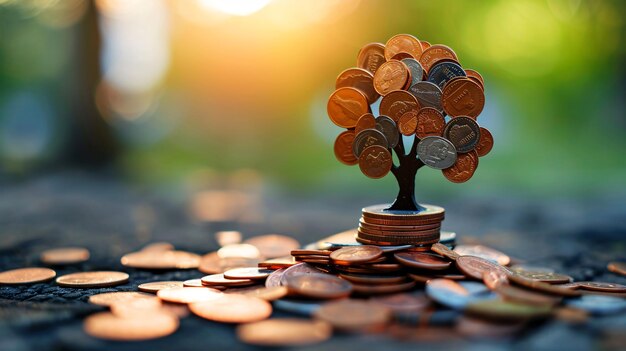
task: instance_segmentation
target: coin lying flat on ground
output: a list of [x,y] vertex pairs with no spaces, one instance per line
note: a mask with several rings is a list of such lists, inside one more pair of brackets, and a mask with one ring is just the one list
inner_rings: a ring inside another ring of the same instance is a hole
[[261,280],[265,279],[273,272],[272,270],[255,267],[244,267],[240,268],[237,268],[229,270],[223,273],[224,278],[229,279],[242,279]]
[[212,274],[214,275],[209,275],[201,278],[202,284],[208,286],[243,286],[255,284],[253,280],[247,279],[229,279],[225,278],[224,274]]
[[110,306],[117,303],[129,303],[135,300],[145,300],[156,301],[157,305],[161,305],[159,299],[153,295],[141,292],[127,291],[121,292],[111,292],[98,294],[90,296],[88,302],[94,304],[104,306]]
[[30,267],[28,268],[24,268],[16,269],[0,272],[0,284],[12,285],[27,284],[31,284],[35,283],[44,282],[52,279],[56,276],[56,272],[53,270],[48,268]]
[[302,296],[319,299],[328,299],[341,298],[350,295],[353,286],[348,282],[332,275],[312,273],[313,274],[302,274],[294,276],[289,276],[286,280],[286,285],[291,293]]
[[264,346],[298,346],[318,343],[329,339],[332,334],[332,329],[329,324],[321,321],[314,321],[302,319],[286,318],[281,318],[277,319],[271,319],[259,322],[244,324],[237,327],[237,335],[241,341],[250,344]]
[[483,258],[492,261],[496,262],[504,267],[510,263],[510,257],[507,255],[497,250],[481,245],[457,245],[453,251],[462,256],[474,256]]
[[335,328],[344,331],[376,331],[382,329],[386,324],[390,322],[392,315],[391,309],[381,304],[376,304],[363,300],[345,299],[324,304],[314,314],[314,318],[327,322]]
[[83,325],[84,329],[87,334],[97,338],[122,341],[145,340],[153,339],[163,337],[172,334],[178,329],[179,323],[178,319],[172,313],[156,312],[144,313],[137,316],[118,316],[109,312],[103,312],[94,314],[86,318]]
[[284,297],[288,294],[288,289],[283,286],[274,286],[270,287],[260,287],[256,289],[249,291],[241,293],[247,296],[256,297],[268,301],[274,301]]
[[248,323],[268,319],[272,312],[272,308],[270,303],[260,298],[236,294],[223,294],[217,299],[201,302],[193,303],[189,305],[190,310],[195,314],[203,318],[214,321],[226,323]]
[[151,250],[147,251],[143,250],[136,252],[130,253],[122,257],[121,262],[124,266],[143,269],[189,269],[196,268],[200,265],[201,257],[196,254],[184,251],[157,251]]
[[376,259],[382,255],[383,251],[379,247],[375,246],[371,246],[363,245],[365,246],[349,247],[345,247],[332,252],[330,255],[330,257],[336,265],[337,264],[347,265],[359,263],[368,262]]
[[64,287],[77,288],[93,288],[114,286],[126,283],[129,277],[128,273],[113,271],[96,271],[92,272],[82,272],[69,274],[61,276],[56,279],[57,284]]
[[204,301],[213,300],[219,298],[223,293],[218,290],[204,287],[200,288],[196,287],[183,287],[181,288],[171,288],[159,290],[156,295],[162,300],[168,302],[186,304]]
[[156,282],[152,282],[140,284],[137,289],[144,292],[155,293],[162,289],[178,287],[183,287],[183,281],[158,281]]
[[442,257],[432,253],[420,252],[398,252],[393,255],[400,263],[408,267],[432,270],[442,270],[450,267],[451,263]]
[[40,259],[43,263],[53,265],[65,265],[83,262],[89,260],[90,254],[88,250],[84,248],[76,247],[67,247],[65,248],[59,248],[47,250],[41,253]]

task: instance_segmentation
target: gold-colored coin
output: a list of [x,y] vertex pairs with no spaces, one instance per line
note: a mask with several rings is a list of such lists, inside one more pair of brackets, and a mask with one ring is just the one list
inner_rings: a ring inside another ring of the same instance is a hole
[[183,287],[181,288],[171,288],[159,290],[156,295],[163,301],[174,303],[187,304],[197,302],[213,300],[218,298],[223,294],[219,290],[203,287],[202,288],[196,287]]
[[209,320],[226,323],[249,323],[263,320],[269,318],[272,312],[272,307],[270,303],[260,298],[236,294],[222,294],[219,298],[208,301],[193,303],[189,305],[191,311],[198,316]]
[[56,282],[59,286],[74,288],[91,288],[115,286],[128,282],[129,275],[127,273],[114,271],[94,271],[92,272],[81,272],[64,275],[57,278]]
[[390,60],[395,56],[400,53],[405,53],[418,60],[419,60],[422,54],[423,50],[421,42],[413,36],[408,34],[398,34],[389,39],[385,45],[385,59]]
[[404,88],[408,81],[410,81],[410,72],[407,66],[403,62],[396,60],[391,60],[379,67],[374,76],[373,82],[375,90],[381,95],[384,96],[395,90],[400,90]]
[[143,300],[156,305],[156,307],[160,306],[161,304],[158,298],[153,295],[141,292],[127,291],[121,292],[114,292],[102,293],[90,296],[88,302],[94,304],[104,306],[110,306],[114,304],[120,303],[129,304],[137,300]]
[[137,289],[144,292],[152,293],[156,294],[159,290],[163,289],[179,287],[183,287],[183,281],[159,281],[155,282],[152,282],[140,284]]
[[48,268],[31,267],[25,268],[16,269],[0,272],[0,284],[10,285],[31,284],[35,283],[44,282],[52,279],[56,276],[56,272],[53,270]]
[[200,265],[201,257],[196,254],[184,251],[161,251],[151,250],[147,251],[144,250],[127,254],[122,257],[121,262],[124,266],[143,269],[189,269],[196,268]]
[[134,316],[119,316],[109,312],[103,312],[92,315],[86,318],[83,325],[85,332],[94,337],[102,339],[122,341],[131,341],[155,339],[169,335],[173,333],[178,329],[179,323],[178,318],[171,313],[154,311],[149,313],[144,313]]
[[349,87],[345,87],[336,90],[329,98],[327,106],[327,113],[332,122],[338,126],[344,128],[351,128],[355,127],[359,117],[366,113],[370,112],[369,104],[365,95],[360,91],[354,88]]
[[312,344],[321,342],[329,339],[332,334],[332,327],[326,322],[301,319],[282,318],[280,319],[271,319],[259,322],[243,324],[237,328],[237,335],[241,341],[250,344],[262,346],[276,347],[281,346],[299,346]]
[[59,248],[47,250],[43,252],[40,256],[41,261],[46,264],[53,265],[64,265],[78,263],[86,261],[89,259],[90,255],[89,251],[87,249],[78,247],[68,247],[64,248]]

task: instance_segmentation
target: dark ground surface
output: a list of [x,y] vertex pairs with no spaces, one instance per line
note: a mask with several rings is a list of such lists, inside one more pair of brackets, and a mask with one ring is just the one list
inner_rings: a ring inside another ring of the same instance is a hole
[[[130,283],[113,288],[79,290],[59,287],[52,282],[18,287],[0,287],[0,350],[70,349],[109,350],[151,349],[156,350],[243,350],[256,348],[238,343],[232,326],[214,323],[192,316],[182,319],[180,328],[175,334],[160,340],[135,343],[106,342],[89,337],[81,329],[81,317],[100,309],[87,303],[88,296],[99,292],[136,290],[138,283],[159,280],[184,280],[203,276],[197,271],[146,272],[120,266],[119,257],[154,241],[169,241],[178,248],[202,254],[218,248],[212,236],[216,230],[239,229],[246,237],[269,233],[281,233],[293,236],[304,244],[355,226],[361,206],[379,202],[375,199],[309,198],[271,196],[262,205],[264,214],[257,223],[200,223],[192,219],[185,204],[136,191],[106,177],[67,172],[18,183],[6,181],[0,184],[0,270],[41,265],[37,256],[45,249],[62,246],[84,246],[91,250],[92,258],[84,264],[56,269],[58,276],[70,272],[102,269],[127,271],[130,275]],[[626,202],[622,196],[613,195],[582,201],[555,199],[544,201],[517,200],[502,196],[441,200],[438,204],[447,208],[444,229],[456,231],[460,243],[480,243],[497,248],[528,264],[551,267],[578,280],[610,281],[626,284],[626,278],[608,272],[605,265],[611,260],[626,260]],[[553,320],[534,326],[513,339],[497,340],[461,338],[451,331],[450,337],[429,342],[402,340],[385,335],[337,335],[327,342],[303,348],[309,350],[395,350],[399,349],[548,350],[626,349],[626,313],[592,318],[586,325],[576,326]],[[275,311],[275,316],[289,316],[286,312]],[[415,334],[428,332],[415,328]]]

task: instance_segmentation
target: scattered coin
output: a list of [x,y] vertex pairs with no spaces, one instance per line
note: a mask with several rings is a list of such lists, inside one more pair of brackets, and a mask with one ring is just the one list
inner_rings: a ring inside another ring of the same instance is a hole
[[338,250],[334,251],[330,254],[330,258],[332,259],[335,264],[346,265],[369,262],[374,260],[380,257],[384,253],[379,247],[375,246],[371,246],[363,245],[364,246],[350,247],[345,247]]
[[332,275],[326,274],[310,273],[312,274],[302,274],[288,277],[284,276],[286,285],[288,288],[290,293],[301,296],[319,299],[330,299],[346,297],[352,292],[352,285],[348,282]]
[[172,303],[187,304],[197,302],[213,300],[220,298],[223,293],[218,290],[204,287],[200,288],[196,287],[178,287],[174,288],[162,289],[157,292],[157,295],[161,300]]
[[283,286],[274,286],[270,287],[262,287],[243,293],[243,295],[255,297],[268,301],[274,301],[280,299],[284,297],[288,294],[288,289]]
[[237,335],[242,342],[255,345],[276,347],[281,346],[300,346],[318,343],[329,339],[332,334],[332,328],[327,322],[287,318],[276,318],[259,322],[243,324],[237,327]]
[[96,294],[90,296],[88,302],[94,304],[104,306],[110,306],[117,303],[125,303],[127,304],[137,300],[143,300],[156,305],[156,307],[160,307],[160,301],[153,295],[145,293],[140,292],[128,291],[121,291],[119,292],[112,292]]
[[544,272],[540,272],[526,271],[520,270],[516,271],[516,275],[530,280],[553,284],[558,284],[569,283],[573,281],[573,278],[569,276],[561,274]]
[[576,282],[579,288],[587,290],[595,291],[610,292],[622,293],[626,292],[626,285],[614,283],[599,282],[583,281],[585,282]]
[[481,245],[458,245],[453,249],[458,255],[465,256],[473,256],[480,257],[484,259],[492,261],[504,266],[508,265],[510,262],[510,257],[507,255],[497,250]]
[[266,279],[273,271],[268,269],[264,269],[256,267],[243,267],[241,268],[237,268],[229,270],[223,273],[224,278],[229,279],[241,279],[262,280]]
[[455,261],[458,268],[466,275],[477,280],[482,280],[485,273],[494,270],[498,271],[506,275],[510,275],[510,273],[507,269],[500,265],[491,261],[479,257],[473,256],[460,256]]
[[288,236],[276,234],[269,234],[254,237],[247,240],[244,243],[255,246],[259,251],[261,256],[267,258],[276,258],[290,255],[290,251],[300,248],[300,243],[296,240]]
[[237,231],[219,231],[215,233],[215,237],[218,244],[218,245],[223,246],[229,245],[238,244],[242,241],[242,236],[241,232]]
[[436,243],[432,245],[431,249],[432,251],[441,255],[449,259],[450,260],[455,261],[460,255],[456,252],[447,247],[447,246],[440,243]]
[[574,289],[566,287],[560,287],[557,285],[550,284],[537,280],[530,279],[520,275],[517,271],[513,274],[510,274],[508,277],[510,281],[522,286],[528,288],[542,292],[560,296],[571,297],[579,296],[582,294],[580,292]]
[[153,293],[156,294],[159,290],[169,288],[179,287],[183,287],[183,281],[159,281],[155,282],[152,282],[140,284],[137,289],[143,292]]
[[214,275],[209,275],[201,278],[202,284],[206,286],[224,286],[228,287],[233,286],[243,286],[250,285],[254,284],[254,281],[249,279],[229,279],[224,276],[224,274],[212,274]]
[[334,301],[323,304],[314,314],[315,318],[328,323],[338,330],[347,331],[378,331],[385,327],[391,321],[392,315],[392,310],[381,304],[376,304],[366,301],[347,299]]
[[69,247],[65,248],[59,248],[47,250],[43,252],[40,256],[41,261],[46,264],[53,265],[65,265],[78,263],[86,261],[89,259],[90,254],[88,250],[84,248],[76,247]]
[[127,273],[114,271],[94,271],[92,272],[81,272],[64,275],[57,278],[56,283],[60,286],[74,288],[93,288],[115,286],[128,282],[129,275]]
[[[280,281],[280,285],[286,285],[287,279],[300,275],[313,274],[318,274],[322,272],[314,266],[306,263],[299,263],[288,268],[283,272]],[[271,274],[268,280],[274,278]]]
[[408,267],[431,270],[442,270],[450,267],[451,262],[446,260],[442,257],[438,255],[432,253],[420,252],[398,252],[393,255],[400,263]]
[[610,262],[607,267],[610,272],[611,270],[611,272],[623,275],[626,275],[626,263],[622,262]]
[[262,299],[256,297],[246,296],[238,294],[223,294],[218,298],[200,302],[191,303],[189,306],[191,312],[203,318],[214,321],[226,323],[247,323],[259,321],[269,318],[272,312],[272,307],[270,303]]
[[183,287],[204,287],[204,286],[201,279],[190,279],[183,282]]
[[48,268],[31,267],[27,268],[22,268],[5,271],[0,273],[0,284],[10,285],[31,284],[43,282],[48,281],[52,279],[56,276],[56,272],[53,270]]
[[188,269],[197,268],[200,264],[201,257],[196,254],[184,251],[179,251],[171,250],[169,251],[145,250],[140,251],[127,254],[122,257],[121,262],[124,266],[142,269]]

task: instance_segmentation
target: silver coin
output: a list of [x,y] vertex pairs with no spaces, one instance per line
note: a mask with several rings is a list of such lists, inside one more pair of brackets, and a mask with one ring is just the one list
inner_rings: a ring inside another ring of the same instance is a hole
[[388,142],[384,134],[378,130],[374,129],[365,129],[357,134],[354,140],[353,145],[353,151],[354,155],[358,158],[361,154],[365,148],[374,145],[379,145],[388,148]]
[[456,233],[454,232],[441,231],[440,234],[440,240],[439,242],[443,244],[447,244],[454,243],[456,239]]
[[419,102],[421,107],[430,107],[435,108],[441,112],[443,112],[442,101],[442,91],[436,84],[429,82],[425,81],[421,81],[411,85],[408,90]]
[[445,169],[451,167],[456,162],[457,156],[457,152],[455,147],[451,142],[444,138],[435,136],[430,136],[423,139],[419,142],[417,152],[419,159],[421,159],[424,164],[432,168],[439,169]]
[[585,295],[577,299],[568,301],[567,305],[587,311],[592,314],[597,315],[608,315],[617,313],[626,309],[626,300],[617,297],[598,295]]
[[400,139],[400,135],[396,123],[392,119],[386,116],[382,115],[376,118],[376,129],[382,132],[385,136],[388,142],[388,147],[393,148],[397,145]]
[[466,73],[460,65],[454,62],[445,61],[447,62],[441,62],[432,67],[429,71],[427,81],[436,84],[439,88],[443,89],[446,83],[452,79],[461,76],[465,77]]
[[413,85],[421,81],[422,81],[424,71],[423,68],[420,63],[416,59],[412,58],[406,58],[401,60],[409,69],[411,73],[411,84],[409,85]]
[[486,285],[476,282],[458,282],[447,279],[432,279],[427,282],[425,291],[429,298],[445,306],[458,310],[463,310],[469,303],[486,300],[492,300],[497,298],[497,294],[490,292]]
[[459,153],[465,153],[474,149],[478,143],[480,138],[480,127],[472,118],[460,116],[453,118],[447,123],[442,136],[451,142]]

